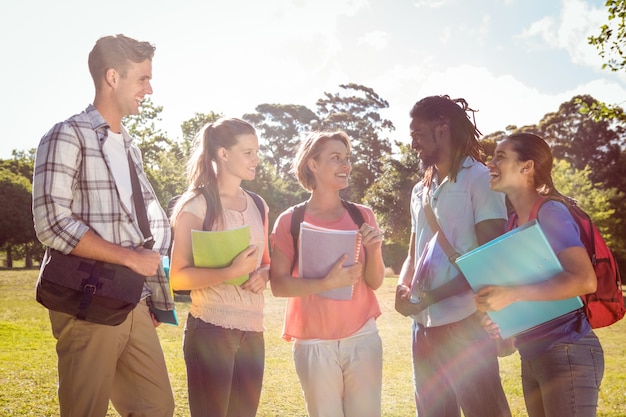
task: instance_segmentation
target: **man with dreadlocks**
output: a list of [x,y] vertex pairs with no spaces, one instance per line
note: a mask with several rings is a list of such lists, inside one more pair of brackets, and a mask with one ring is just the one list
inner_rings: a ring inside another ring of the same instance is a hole
[[[503,194],[491,191],[489,187],[489,173],[481,158],[482,148],[478,141],[480,133],[468,115],[472,111],[464,99],[451,99],[446,95],[426,97],[416,103],[410,111],[412,147],[418,154],[425,171],[424,177],[413,189],[411,200],[412,231],[408,256],[403,265],[396,294],[396,311],[413,318],[412,347],[417,417],[459,417],[461,408],[465,417],[491,417],[512,416],[501,383],[495,343],[480,325],[481,313],[477,311],[473,292],[453,263],[454,253],[463,254],[489,241],[501,234],[504,229],[506,210]],[[424,290],[421,303],[415,303],[416,290],[411,288],[417,262],[426,247],[431,245],[435,246],[428,261],[427,273],[420,277],[420,285]],[[448,239],[451,249],[448,254],[442,234]],[[434,215],[429,221],[427,212],[430,207]],[[438,223],[440,230],[437,237],[433,237]]]

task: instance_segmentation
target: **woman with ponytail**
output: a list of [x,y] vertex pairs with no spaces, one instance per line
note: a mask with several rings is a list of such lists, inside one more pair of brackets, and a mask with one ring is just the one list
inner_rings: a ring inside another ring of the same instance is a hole
[[[517,336],[514,342],[521,356],[522,384],[528,417],[561,417],[566,416],[595,417],[599,390],[604,370],[604,357],[602,348],[588,321],[584,312],[580,309],[538,326]],[[475,296],[477,307],[483,311],[497,311],[516,301],[547,301],[564,299],[591,293],[596,290],[597,280],[587,252],[580,239],[578,225],[564,204],[551,199],[541,205],[536,215],[540,225],[563,268],[562,272],[543,282],[528,285],[512,286],[488,286],[481,289]],[[554,186],[551,174],[553,159],[549,145],[540,137],[530,133],[517,133],[506,138],[496,146],[493,158],[488,165],[491,177],[490,189],[505,193],[514,211],[513,227],[521,226],[529,221],[534,207],[545,196],[555,196],[562,200],[568,200]],[[495,336],[498,332],[497,324],[487,321],[484,326]]]
[[[191,416],[254,417],[258,408],[264,369],[265,352],[263,330],[264,291],[269,277],[269,251],[266,243],[268,234],[267,225],[267,205],[261,214],[250,195],[241,188],[241,180],[253,180],[258,162],[258,139],[253,127],[243,120],[222,118],[205,126],[197,136],[187,170],[189,184],[188,189],[180,198],[173,210],[172,221],[174,236],[170,274],[172,287],[177,290],[191,290],[191,306],[185,329],[183,348],[187,371],[189,401]],[[226,230],[240,227],[245,224],[250,225],[250,246],[239,254],[229,266],[221,268],[202,268],[194,266],[191,236],[191,230],[203,230],[203,225],[209,225],[209,230]],[[240,286],[224,283],[228,280],[249,273],[249,279]]]

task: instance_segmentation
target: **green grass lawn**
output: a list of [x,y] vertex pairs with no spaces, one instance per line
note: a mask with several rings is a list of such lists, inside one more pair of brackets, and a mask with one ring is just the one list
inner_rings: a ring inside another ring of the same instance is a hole
[[[46,310],[34,301],[34,287],[38,271],[0,270],[0,387],[0,416],[58,416],[56,392],[57,383],[55,342],[51,334]],[[396,280],[390,277],[377,292],[383,313],[378,322],[384,349],[383,416],[414,416],[410,346],[410,319],[401,316],[393,310],[393,303]],[[258,416],[306,416],[304,404],[292,361],[291,345],[280,338],[285,303],[285,299],[274,298],[268,289],[266,293],[265,323],[266,327],[266,372]],[[601,394],[598,416],[626,416],[626,374],[623,363],[626,352],[626,319],[609,328],[596,330],[605,349],[606,369]],[[176,416],[187,416],[185,367],[182,352],[182,338],[183,324],[178,327],[163,325],[158,329],[164,349],[177,404]],[[519,356],[515,354],[501,360],[501,372],[504,385],[514,416],[525,416],[519,372]],[[189,306],[181,301],[177,306],[183,322]],[[111,407],[109,416],[117,415]]]

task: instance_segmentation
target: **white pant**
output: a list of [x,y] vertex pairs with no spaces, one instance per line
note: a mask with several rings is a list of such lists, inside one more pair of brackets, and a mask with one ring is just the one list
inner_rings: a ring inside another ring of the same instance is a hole
[[294,364],[303,390],[309,417],[381,417],[382,367],[382,341],[377,331],[338,340],[309,343],[295,343],[293,349]]

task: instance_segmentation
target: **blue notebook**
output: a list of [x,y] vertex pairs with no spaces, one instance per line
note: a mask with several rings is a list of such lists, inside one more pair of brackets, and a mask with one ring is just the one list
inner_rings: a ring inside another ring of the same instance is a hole
[[[456,262],[458,266],[475,292],[484,286],[492,284],[504,286],[535,283],[547,280],[564,270],[537,221],[533,220],[459,257]],[[516,302],[496,312],[487,312],[491,319],[498,324],[502,338],[511,337],[582,307],[583,304],[579,296],[563,300]]]

